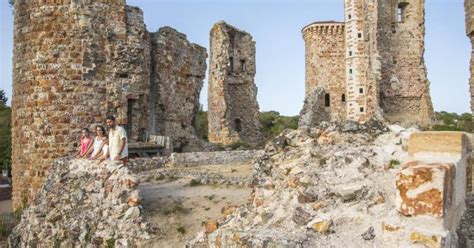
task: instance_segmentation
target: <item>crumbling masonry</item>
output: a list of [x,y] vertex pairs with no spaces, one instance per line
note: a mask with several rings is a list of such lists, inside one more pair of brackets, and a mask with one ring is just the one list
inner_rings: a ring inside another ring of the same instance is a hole
[[255,58],[255,43],[250,34],[235,28],[223,22],[219,22],[213,26],[211,31],[210,48],[210,68],[209,81],[208,104],[209,142],[226,145],[239,142],[243,142],[253,144],[258,143],[260,139],[259,112],[259,106],[256,98],[257,94],[257,88],[255,84],[254,79],[256,73]]
[[[465,0],[465,4],[466,24],[466,33],[470,40],[472,48],[473,46],[474,48],[474,1],[470,0]],[[474,112],[474,49],[471,53],[470,72],[470,81],[469,81],[471,100],[471,109],[473,114]]]
[[382,116],[390,122],[416,122],[422,124],[429,124],[433,115],[433,109],[429,92],[429,84],[423,56],[424,52],[424,0],[401,0],[379,1],[345,0],[345,22],[316,22],[304,27],[302,31],[306,46],[306,93],[307,97],[318,86],[325,90],[325,106],[330,114],[330,120],[343,120],[347,119],[364,122],[372,118]]
[[194,129],[193,124],[199,101],[199,94],[205,74],[207,53],[204,48],[189,43],[184,35],[170,28],[162,28],[158,33],[149,33],[144,25],[143,14],[140,9],[127,6],[124,0],[15,0],[15,10],[12,118],[13,155],[13,199],[15,209],[29,201],[41,184],[53,159],[71,153],[77,149],[79,130],[85,126],[91,127],[103,123],[106,115],[113,114],[118,118],[118,122],[126,127],[131,142],[143,141],[148,134],[167,135],[178,141],[178,150],[192,150]]

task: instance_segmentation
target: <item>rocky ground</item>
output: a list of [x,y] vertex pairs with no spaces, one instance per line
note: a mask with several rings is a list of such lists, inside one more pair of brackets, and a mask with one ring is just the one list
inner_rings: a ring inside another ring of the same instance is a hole
[[286,131],[265,147],[265,154],[258,158],[253,165],[253,182],[256,186],[248,205],[243,205],[233,214],[219,221],[220,228],[213,232],[203,232],[188,244],[192,247],[208,246],[215,247],[266,246],[303,247],[382,247],[382,230],[381,219],[397,215],[394,202],[395,198],[394,180],[397,167],[407,159],[408,155],[404,150],[405,143],[412,131],[395,126],[389,128],[380,123],[375,122],[362,126],[352,122],[339,127],[331,124],[323,124],[318,129]]
[[[395,175],[400,165],[409,159],[406,149],[407,139],[415,129],[406,129],[371,121],[366,125],[349,122],[342,125],[323,123],[319,127],[302,130],[287,130],[266,145],[265,150],[250,164],[246,163],[225,165],[173,166],[154,162],[136,176],[126,168],[113,163],[102,167],[75,160],[69,162],[62,160],[58,161],[39,195],[27,210],[10,238],[13,247],[28,247],[43,242],[48,245],[72,246],[71,240],[78,240],[82,244],[102,246],[130,247],[134,245],[140,247],[358,247],[384,247],[383,233],[391,219],[398,215],[395,206]],[[474,239],[471,234],[474,202],[472,195],[468,200],[468,210],[459,233],[465,233],[464,247],[471,247]],[[78,188],[78,183],[85,186]]]
[[9,237],[9,247],[88,247],[92,246],[107,247],[141,247],[144,242],[150,239],[154,231],[150,224],[143,221],[139,195],[136,188],[139,183],[139,178],[132,174],[128,168],[117,162],[108,161],[99,165],[94,161],[61,159],[55,162],[42,188],[21,216],[21,221],[15,228]]

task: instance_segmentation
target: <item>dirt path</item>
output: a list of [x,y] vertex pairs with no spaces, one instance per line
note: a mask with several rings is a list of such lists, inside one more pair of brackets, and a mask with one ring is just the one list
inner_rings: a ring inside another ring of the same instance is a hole
[[251,192],[250,188],[241,186],[207,185],[190,186],[191,178],[185,178],[172,181],[158,183],[154,182],[143,183],[139,186],[143,199],[143,205],[146,219],[159,229],[158,232],[161,236],[158,240],[153,240],[154,247],[183,247],[187,240],[194,237],[199,232],[203,229],[202,223],[222,217],[221,209],[226,206],[237,206],[246,203],[247,199]]

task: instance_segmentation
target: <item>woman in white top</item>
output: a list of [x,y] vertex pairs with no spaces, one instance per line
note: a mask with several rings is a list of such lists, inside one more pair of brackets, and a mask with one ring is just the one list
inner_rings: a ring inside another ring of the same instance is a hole
[[107,144],[107,137],[104,126],[97,125],[99,126],[96,126],[96,136],[94,140],[92,153],[90,157],[90,159],[95,160],[100,158],[104,155],[107,154],[108,145]]

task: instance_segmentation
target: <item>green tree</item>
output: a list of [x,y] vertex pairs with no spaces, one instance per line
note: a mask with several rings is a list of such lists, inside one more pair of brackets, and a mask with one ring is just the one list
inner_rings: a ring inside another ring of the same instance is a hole
[[6,95],[5,91],[0,89],[0,105],[6,106],[8,99],[6,96]]
[[298,129],[298,122],[299,116],[281,116],[279,112],[275,111],[268,111],[260,113],[260,123],[262,127],[262,132],[266,140],[269,140],[275,137],[279,134],[285,129]]
[[200,138],[204,140],[208,140],[208,125],[207,112],[205,111],[203,111],[203,106],[201,105],[196,117],[195,121],[195,125],[196,135]]
[[456,113],[451,113],[444,111],[439,112],[435,112],[435,116],[438,121],[438,123],[431,128],[434,131],[457,131],[472,132],[474,125],[472,119],[472,113],[464,113],[460,115]]
[[0,168],[9,168],[10,164],[11,156],[11,128],[10,124],[11,120],[11,109],[6,104],[8,100],[6,96],[5,91],[0,89]]

